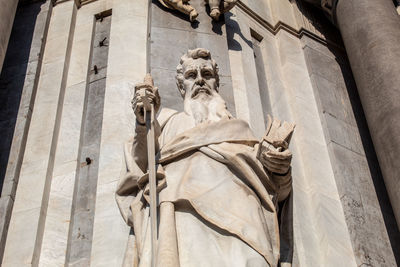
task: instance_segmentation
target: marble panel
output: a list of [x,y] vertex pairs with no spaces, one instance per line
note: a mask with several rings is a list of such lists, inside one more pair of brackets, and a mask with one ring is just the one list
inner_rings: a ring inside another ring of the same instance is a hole
[[[277,117],[296,122],[296,127],[291,147],[297,158],[293,163],[294,182],[293,186],[294,220],[293,224],[295,240],[297,250],[296,257],[300,265],[311,266],[325,265],[334,266],[340,265],[355,266],[355,261],[342,207],[336,186],[333,172],[318,111],[317,104],[307,69],[301,44],[298,40],[293,41],[291,37],[287,37],[284,31],[276,36],[278,42],[267,46],[266,61],[271,60],[280,67],[275,70],[266,67],[268,73],[278,74],[277,81],[272,81],[270,88],[273,112]],[[318,256],[311,257],[309,251],[314,249],[321,252]],[[310,227],[300,223],[306,219]],[[336,228],[335,233],[331,231],[332,227]],[[272,54],[278,52],[279,58]],[[308,234],[313,231],[313,236]]]
[[[21,163],[21,159],[24,152],[24,146],[26,139],[26,132],[30,119],[29,106],[32,99],[32,95],[36,88],[41,56],[45,34],[45,29],[48,25],[47,18],[49,18],[49,2],[37,2],[19,8],[15,18],[7,52],[0,79],[0,98],[5,102],[0,104],[0,125],[0,130],[2,137],[0,144],[0,183],[6,185],[1,187],[3,196],[8,195],[14,197]],[[0,220],[8,225],[11,212],[11,208],[5,213],[1,213]],[[4,247],[5,240],[7,229],[4,229],[0,242],[0,246]],[[0,248],[0,263],[3,254]]]
[[12,28],[14,18],[18,3],[19,2],[15,0],[11,1],[3,0],[0,3],[1,3],[2,9],[0,13],[2,20],[1,19],[0,38],[0,70],[1,70],[6,52],[8,42]]
[[[90,42],[92,46],[89,68],[91,68],[95,65],[98,66],[97,73],[93,73],[89,72],[88,82],[84,97],[85,103],[83,110],[83,116],[82,125],[80,129],[80,147],[77,153],[78,162],[71,216],[71,226],[68,237],[68,244],[66,260],[66,265],[71,266],[76,266],[89,265],[92,243],[94,214],[95,210],[96,191],[99,165],[99,155],[101,132],[103,116],[104,95],[106,83],[106,75],[110,34],[109,34],[112,16],[109,16],[95,22],[93,38]],[[99,42],[104,40],[106,45],[99,45]]]
[[[227,22],[228,47],[229,51],[229,57],[231,68],[232,83],[234,95],[237,116],[247,121],[257,137],[261,137],[264,133],[265,129],[264,118],[261,101],[255,62],[254,57],[254,53],[251,40],[250,29],[246,18],[243,14],[236,10],[232,10],[232,14]],[[234,34],[238,32],[241,34]]]
[[[360,155],[344,147],[332,142],[328,145],[333,156],[335,175],[345,215],[354,250],[357,251],[357,264],[367,263],[373,266],[396,266],[396,261],[390,248],[392,247],[384,222],[384,217],[378,202],[367,161],[364,155]],[[376,240],[372,244],[370,240]]]
[[[90,262],[92,266],[121,266],[129,233],[129,229],[123,221],[114,202],[115,186],[107,188],[107,194],[113,197],[107,198],[107,202],[101,201],[100,187],[105,184],[118,180],[124,167],[123,148],[123,142],[133,134],[134,118],[130,103],[131,97],[131,90],[135,84],[142,81],[146,73],[147,33],[146,25],[148,12],[147,7],[147,1],[143,0],[136,1],[136,5],[132,5],[130,0],[113,1],[113,11],[110,38],[109,58],[108,63],[102,131],[101,136],[99,166],[96,201]],[[111,204],[115,209],[109,210],[110,215],[105,218],[97,215],[108,211]]]
[[[91,46],[91,42],[93,27],[93,16],[88,16],[92,18],[92,24],[87,25],[83,26],[76,26],[74,34],[74,39],[71,54],[71,58],[69,66],[69,70],[67,82],[67,87],[84,82],[86,82],[87,76],[88,71],[89,57]],[[79,12],[77,20],[80,17]]]
[[[18,212],[13,211],[8,231],[7,241],[5,247],[5,251],[2,263],[2,266],[31,266],[36,237],[36,231],[31,231],[37,229],[39,220],[40,212],[40,207],[24,211]],[[26,223],[28,221],[31,223]]]
[[[12,207],[14,202],[11,196],[2,196],[0,199],[0,213],[2,217],[0,221],[0,238],[2,242],[0,244],[0,251],[4,251],[5,244],[5,240],[7,236],[7,233],[9,225],[9,219],[11,215]],[[0,261],[1,259],[2,261],[2,255],[1,257]]]
[[363,147],[358,128],[340,120],[329,114],[325,113],[325,118],[329,133],[330,139],[329,141],[335,142],[335,143],[345,147],[361,155],[365,155]]
[[[68,60],[70,40],[69,36],[64,34],[65,31],[61,31],[61,35],[65,37],[64,42],[60,42],[58,49],[64,52],[64,56],[59,59],[61,60],[51,62],[50,57],[57,48],[45,49],[43,62],[48,62],[55,68],[55,72],[50,72],[54,75],[45,74],[40,78],[35,103],[35,109],[33,113],[30,127],[30,131],[27,138],[26,151],[22,165],[20,178],[16,196],[14,208],[10,223],[4,254],[3,266],[16,264],[21,266],[27,263],[32,264],[37,264],[39,259],[39,254],[44,224],[43,226],[46,209],[50,183],[49,171],[52,167],[55,148],[52,142],[54,138],[53,134],[57,132],[56,118],[59,114],[58,102],[65,83],[64,66],[69,66],[63,61]],[[64,30],[68,33],[72,23],[75,9],[74,4],[69,2],[58,5],[55,9],[59,15],[50,22],[48,40],[58,40],[60,33],[56,30]],[[18,252],[16,246],[21,246],[21,242],[25,244],[23,248],[19,247]],[[23,242],[19,241],[22,235],[25,238]],[[57,17],[64,22],[61,24]],[[17,256],[17,253],[24,256]],[[24,223],[29,220],[29,224]]]
[[[40,256],[39,264],[44,266],[59,265],[64,265],[66,258],[66,254],[70,224],[74,187],[76,178],[77,162],[81,133],[82,116],[83,112],[86,89],[86,81],[82,82],[68,87],[67,86],[63,101],[63,112],[60,119],[60,130],[57,142],[57,150],[56,150],[48,204]],[[73,50],[70,62],[81,61],[80,54]],[[79,67],[79,64],[71,64],[68,73],[76,73],[75,65]],[[73,49],[80,49],[75,43],[79,40],[74,39],[75,41],[72,45]],[[68,80],[76,78],[74,76],[68,76]],[[85,60],[88,61],[88,54]],[[67,84],[72,83],[67,80]]]
[[323,57],[321,53],[307,53],[307,60],[310,67],[310,73],[318,75],[334,83],[336,83],[338,79],[343,79],[341,74],[341,70],[338,64],[337,63],[336,58],[333,58],[328,56],[324,56]]
[[357,126],[354,113],[351,105],[349,99],[345,86],[337,83],[333,83],[323,77],[313,74],[312,73],[311,78],[312,78],[313,86],[317,91],[318,95],[324,97],[319,97],[324,112],[325,112],[336,118],[345,122],[353,126]]
[[[394,222],[393,212],[387,212],[388,198],[382,182],[382,177],[376,160],[375,153],[371,147],[371,142],[352,76],[347,61],[342,57],[341,52],[330,47],[329,50],[322,45],[308,38],[303,38],[304,50],[309,72],[310,71],[319,111],[334,172],[336,182],[340,196],[357,264],[382,265],[381,258],[385,258],[390,262],[394,261],[393,255],[399,246],[397,241],[399,234],[398,230],[393,231],[388,225]],[[366,240],[376,233],[381,238],[375,238],[376,242],[371,243]],[[382,209],[381,215],[371,211]],[[378,254],[376,246],[387,248],[380,249]],[[374,234],[368,232],[374,228]],[[371,208],[365,209],[366,204]],[[390,230],[390,235],[385,232]]]
[[[130,229],[121,218],[117,218],[122,216],[118,213],[113,213],[106,217],[98,218],[95,221],[95,232],[98,231],[96,236],[96,232],[94,234],[92,246],[91,266],[122,266],[122,263],[125,251]],[[114,196],[115,188],[113,191],[108,193],[112,196],[112,201],[115,202]],[[100,231],[103,234],[99,235]],[[116,206],[114,210],[116,210]]]

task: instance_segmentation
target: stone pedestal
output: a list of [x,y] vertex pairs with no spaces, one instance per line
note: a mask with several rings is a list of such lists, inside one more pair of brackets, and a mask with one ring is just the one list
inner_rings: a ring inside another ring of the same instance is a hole
[[336,13],[338,26],[341,32],[357,85],[363,107],[382,171],[397,223],[400,227],[400,161],[397,156],[400,149],[400,77],[399,73],[400,65],[400,19],[391,0],[360,1],[348,0],[338,1]]

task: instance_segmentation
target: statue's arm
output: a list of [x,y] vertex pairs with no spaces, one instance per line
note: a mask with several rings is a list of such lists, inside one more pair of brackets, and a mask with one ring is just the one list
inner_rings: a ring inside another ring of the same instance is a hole
[[285,174],[272,173],[272,179],[274,183],[277,187],[278,188],[277,197],[278,202],[284,201],[289,195],[292,189],[292,182],[291,167],[288,172]]
[[[147,130],[146,125],[142,124],[137,121],[136,124],[135,130],[135,134],[132,145],[132,149],[131,153],[134,160],[138,167],[146,174],[148,161],[147,160]],[[158,140],[161,132],[160,129],[159,125],[157,120],[155,120],[155,145],[156,153],[158,152],[159,148]]]
[[[149,110],[151,104],[154,107],[153,112],[157,113],[160,107],[161,100],[158,92],[158,88],[154,86],[153,80],[150,74],[147,74],[145,78],[143,83],[140,83],[135,86],[135,94],[132,100],[132,107],[134,111],[136,118],[136,122],[135,133],[131,152],[134,160],[141,170],[145,173],[147,169],[147,131],[145,119],[145,109]],[[154,121],[155,138],[155,142],[156,154],[158,151],[158,138],[160,135],[160,128],[158,123],[156,119]]]
[[259,146],[258,157],[263,166],[271,173],[272,179],[277,188],[277,195],[278,201],[283,201],[289,196],[292,186],[291,164],[292,154],[289,148],[289,143],[295,127],[294,123],[282,122],[276,118],[272,119],[269,115],[269,118],[266,132]]
[[268,174],[276,189],[277,200],[280,202],[286,199],[289,195],[291,191],[292,187],[291,162],[292,154],[288,149],[281,151],[270,145],[262,142],[259,146],[258,158],[261,163]]

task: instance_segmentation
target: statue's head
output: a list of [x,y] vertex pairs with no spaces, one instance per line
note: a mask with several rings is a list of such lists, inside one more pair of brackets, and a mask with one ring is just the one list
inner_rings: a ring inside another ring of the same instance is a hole
[[211,54],[207,49],[201,48],[190,50],[180,58],[180,63],[177,67],[176,83],[183,98],[189,97],[194,99],[203,94],[211,95],[215,92],[218,92],[219,82],[218,67],[215,61],[211,58]]

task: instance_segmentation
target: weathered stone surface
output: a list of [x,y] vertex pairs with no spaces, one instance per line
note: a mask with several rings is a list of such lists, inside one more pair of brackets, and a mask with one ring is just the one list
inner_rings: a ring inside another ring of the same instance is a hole
[[0,99],[7,101],[0,106],[0,125],[4,125],[0,129],[2,137],[0,143],[0,179],[2,186],[1,201],[8,208],[0,213],[1,234],[0,245],[0,263],[2,260],[9,222],[14,201],[22,160],[24,153],[27,134],[29,127],[38,80],[40,72],[42,56],[51,12],[51,8],[50,1],[45,2],[42,1],[21,6],[17,13],[6,59],[0,78],[1,95]]
[[[319,104],[319,112],[334,171],[336,182],[339,192],[358,265],[363,264],[370,264],[374,266],[396,266],[395,256],[399,250],[399,239],[400,234],[397,229],[388,229],[386,225],[393,225],[394,221],[393,215],[388,215],[390,207],[381,177],[378,163],[374,157],[374,153],[368,131],[363,119],[364,115],[357,94],[357,89],[352,79],[351,70],[342,52],[333,47],[328,50],[322,45],[304,36],[303,40],[304,50],[316,97]],[[371,237],[375,242],[370,243]]]
[[267,115],[273,114],[272,113],[272,109],[269,97],[268,90],[268,83],[265,70],[262,49],[260,46],[259,41],[254,38],[252,38],[254,54],[256,68],[258,84],[259,89],[260,93],[260,97],[262,105],[264,118],[264,122],[266,125],[267,121]]
[[18,1],[16,0],[8,1],[10,0],[1,0],[0,3],[1,8],[0,15],[1,20],[0,27],[0,71],[1,71],[7,48],[10,35],[12,28],[15,15],[18,3]]
[[107,70],[107,78],[104,101],[103,119],[101,135],[99,166],[91,254],[91,266],[122,266],[123,259],[128,239],[129,229],[122,220],[115,201],[115,191],[120,174],[124,168],[123,147],[122,142],[133,135],[134,119],[130,101],[133,88],[135,84],[141,81],[146,73],[147,40],[148,0],[136,0],[133,4],[132,0],[120,0],[118,1],[98,1],[85,7],[88,13],[91,9],[92,14],[103,11],[103,8],[112,8],[112,23],[110,35],[110,43]]
[[[0,78],[0,102],[0,122],[2,126],[0,130],[2,134],[5,138],[2,138],[0,142],[1,148],[0,153],[0,179],[3,179],[6,174],[7,163],[17,117],[21,101],[24,101],[21,105],[21,112],[24,108],[25,101],[31,101],[32,90],[34,92],[35,81],[38,74],[38,68],[43,41],[37,45],[37,39],[41,40],[44,36],[44,32],[41,28],[46,24],[48,12],[48,6],[40,2],[26,6],[23,6],[18,10],[10,41],[10,46],[7,52],[2,72]],[[16,135],[23,134],[16,132]],[[28,98],[24,96],[28,94]],[[40,11],[43,7],[43,12]]]
[[[81,131],[80,152],[78,164],[77,178],[75,188],[71,220],[71,225],[66,263],[70,266],[75,266],[90,265],[91,249],[93,233],[93,227],[97,186],[97,182],[99,166],[101,133],[103,118],[104,98],[106,83],[106,78],[109,46],[99,43],[104,41],[109,45],[111,22],[112,17],[109,16],[102,19],[98,19],[95,24],[94,37],[92,51],[92,61],[89,66],[90,68],[86,99],[83,121]],[[91,71],[96,64],[97,70],[96,72]]]
[[[74,4],[67,2],[59,6],[57,14],[62,14],[59,18],[50,22],[47,41],[47,47],[43,56],[43,62],[35,100],[35,107],[27,136],[25,153],[21,168],[16,196],[10,223],[2,264],[5,266],[13,264],[23,266],[27,261],[38,265],[48,199],[50,188],[50,176],[53,169],[55,146],[50,140],[57,140],[53,136],[58,134],[58,125],[61,113],[58,103],[63,97],[63,91],[65,87],[65,67],[68,67],[68,61],[70,50],[70,40],[69,36],[74,10]],[[23,248],[19,247],[21,237],[25,237]],[[61,50],[65,56],[53,58],[53,55],[59,55]],[[30,224],[22,224],[29,219]],[[64,42],[58,42],[64,38]],[[39,34],[38,38],[43,38]]]
[[2,262],[2,255],[3,255],[2,251],[4,251],[5,242],[7,235],[9,224],[9,219],[11,216],[12,208],[14,203],[13,199],[9,196],[4,196],[0,198],[0,213],[2,216],[0,222],[0,237],[1,241],[0,248],[1,255],[0,259]]
[[257,137],[261,137],[264,133],[265,125],[263,108],[260,97],[260,93],[253,48],[251,38],[250,25],[248,24],[247,17],[236,9],[233,9],[232,12],[225,14],[228,48],[233,90],[232,94],[235,101],[235,108],[237,117],[247,121]]
[[400,18],[393,6],[393,2],[389,0],[369,2],[339,1],[336,12],[338,26],[342,34],[345,46],[357,85],[360,97],[376,151],[393,209],[399,226],[400,226],[400,193],[398,189],[400,185],[400,162],[396,156],[400,148],[400,116],[398,111],[400,107],[400,98],[399,89],[400,77],[397,71],[400,60],[400,34],[398,30],[400,23]]

